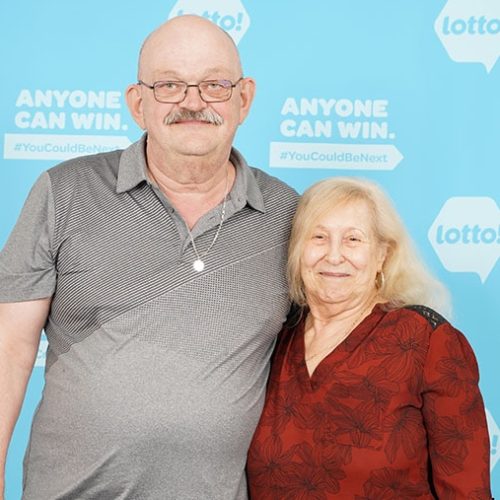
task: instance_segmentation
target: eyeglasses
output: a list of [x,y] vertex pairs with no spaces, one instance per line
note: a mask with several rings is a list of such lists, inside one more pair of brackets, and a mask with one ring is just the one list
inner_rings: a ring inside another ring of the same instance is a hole
[[184,100],[189,87],[196,87],[202,100],[207,103],[226,102],[232,97],[233,88],[244,78],[240,77],[234,84],[229,80],[209,80],[203,81],[198,84],[190,84],[180,81],[158,81],[150,85],[139,79],[138,84],[143,85],[152,90],[156,100],[161,103],[179,103]]

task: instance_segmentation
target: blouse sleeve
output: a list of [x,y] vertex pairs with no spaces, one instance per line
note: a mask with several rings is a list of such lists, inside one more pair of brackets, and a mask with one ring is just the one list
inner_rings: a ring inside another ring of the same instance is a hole
[[424,370],[423,413],[428,435],[432,480],[438,498],[470,499],[481,500],[491,498],[489,471],[489,440],[483,401],[478,385],[479,375],[476,359],[471,347],[461,332],[452,327],[449,323],[444,323],[436,328],[431,334],[429,348]]

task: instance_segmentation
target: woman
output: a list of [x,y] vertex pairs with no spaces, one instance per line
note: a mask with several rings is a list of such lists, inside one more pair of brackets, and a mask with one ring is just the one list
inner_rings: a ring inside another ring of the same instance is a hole
[[478,370],[474,355],[465,337],[431,307],[443,310],[447,292],[425,271],[416,256],[408,236],[394,208],[379,188],[371,182],[345,178],[335,178],[314,184],[303,196],[294,221],[289,252],[289,276],[292,300],[299,306],[299,315],[281,332],[274,357],[265,406],[249,452],[248,471],[251,499],[310,499],[351,498],[360,500],[389,499],[491,499],[489,484],[489,443],[483,403],[478,387]]

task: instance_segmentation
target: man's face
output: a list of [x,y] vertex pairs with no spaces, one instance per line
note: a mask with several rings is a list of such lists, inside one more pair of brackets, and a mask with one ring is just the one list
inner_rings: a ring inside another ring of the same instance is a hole
[[[245,79],[236,85],[229,100],[216,103],[207,103],[202,100],[197,87],[189,87],[184,99],[178,103],[160,103],[155,99],[153,91],[144,85],[135,85],[132,91],[135,101],[131,107],[132,112],[138,124],[148,132],[148,143],[154,150],[182,156],[208,156],[212,154],[229,152],[237,127],[246,117],[253,94],[253,81]],[[234,83],[242,76],[236,49],[227,36],[210,23],[191,19],[169,24],[154,34],[143,47],[140,66],[140,79],[150,85],[158,81],[182,81],[192,85],[208,80],[228,80]],[[132,110],[135,105],[137,113]]]

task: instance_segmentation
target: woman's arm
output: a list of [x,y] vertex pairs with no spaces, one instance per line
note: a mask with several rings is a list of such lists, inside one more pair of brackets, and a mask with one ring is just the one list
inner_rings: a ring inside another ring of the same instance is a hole
[[489,467],[490,446],[483,401],[478,387],[479,375],[476,359],[471,347],[461,332],[452,327],[449,323],[443,323],[431,333],[429,349],[424,370],[423,413],[428,436],[430,464],[432,476],[431,480],[438,498],[475,499],[491,499]]

